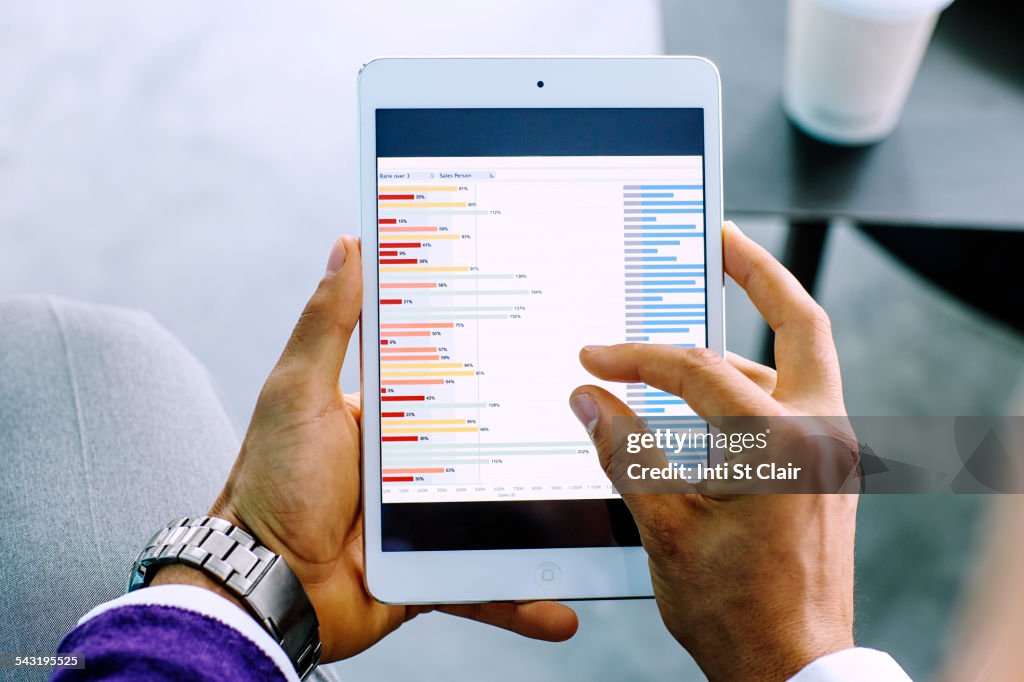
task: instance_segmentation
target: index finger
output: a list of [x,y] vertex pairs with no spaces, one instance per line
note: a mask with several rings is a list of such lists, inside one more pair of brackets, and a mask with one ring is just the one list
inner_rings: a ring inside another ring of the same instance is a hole
[[810,392],[833,388],[838,381],[839,367],[828,316],[794,276],[766,250],[745,235],[731,221],[723,224],[723,254],[725,270],[744,291],[775,333],[775,358],[778,371],[777,390],[780,395]]

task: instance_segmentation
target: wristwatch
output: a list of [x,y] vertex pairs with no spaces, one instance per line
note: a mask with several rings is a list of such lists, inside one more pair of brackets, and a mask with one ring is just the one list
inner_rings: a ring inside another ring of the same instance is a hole
[[249,533],[220,518],[207,516],[181,518],[170,523],[151,538],[136,560],[128,584],[128,592],[147,586],[160,566],[179,563],[200,569],[224,585],[229,592],[238,598],[284,650],[301,678],[306,678],[319,664],[322,651],[317,616],[301,584],[282,557],[259,545]]

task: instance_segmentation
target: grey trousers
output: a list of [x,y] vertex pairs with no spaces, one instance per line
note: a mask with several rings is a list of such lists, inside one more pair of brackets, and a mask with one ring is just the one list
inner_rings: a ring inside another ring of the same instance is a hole
[[[0,653],[52,653],[61,639],[87,610],[124,592],[130,567],[140,547],[162,524],[176,517],[205,513],[223,484],[239,446],[239,439],[205,368],[148,314],[39,296],[0,299]],[[25,679],[24,674],[0,670],[3,679]]]

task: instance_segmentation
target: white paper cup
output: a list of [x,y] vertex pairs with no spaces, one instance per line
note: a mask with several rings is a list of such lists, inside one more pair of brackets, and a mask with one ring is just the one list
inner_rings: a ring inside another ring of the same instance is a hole
[[790,0],[789,4],[784,106],[792,121],[809,134],[830,143],[849,145],[869,144],[883,139],[895,128],[933,31],[938,16],[953,0]]

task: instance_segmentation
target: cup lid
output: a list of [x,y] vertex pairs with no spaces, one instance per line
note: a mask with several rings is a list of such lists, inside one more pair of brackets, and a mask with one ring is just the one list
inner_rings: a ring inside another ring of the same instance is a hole
[[883,21],[897,21],[914,18],[927,14],[943,12],[954,0],[818,0],[823,4],[829,6],[835,10],[865,19]]

